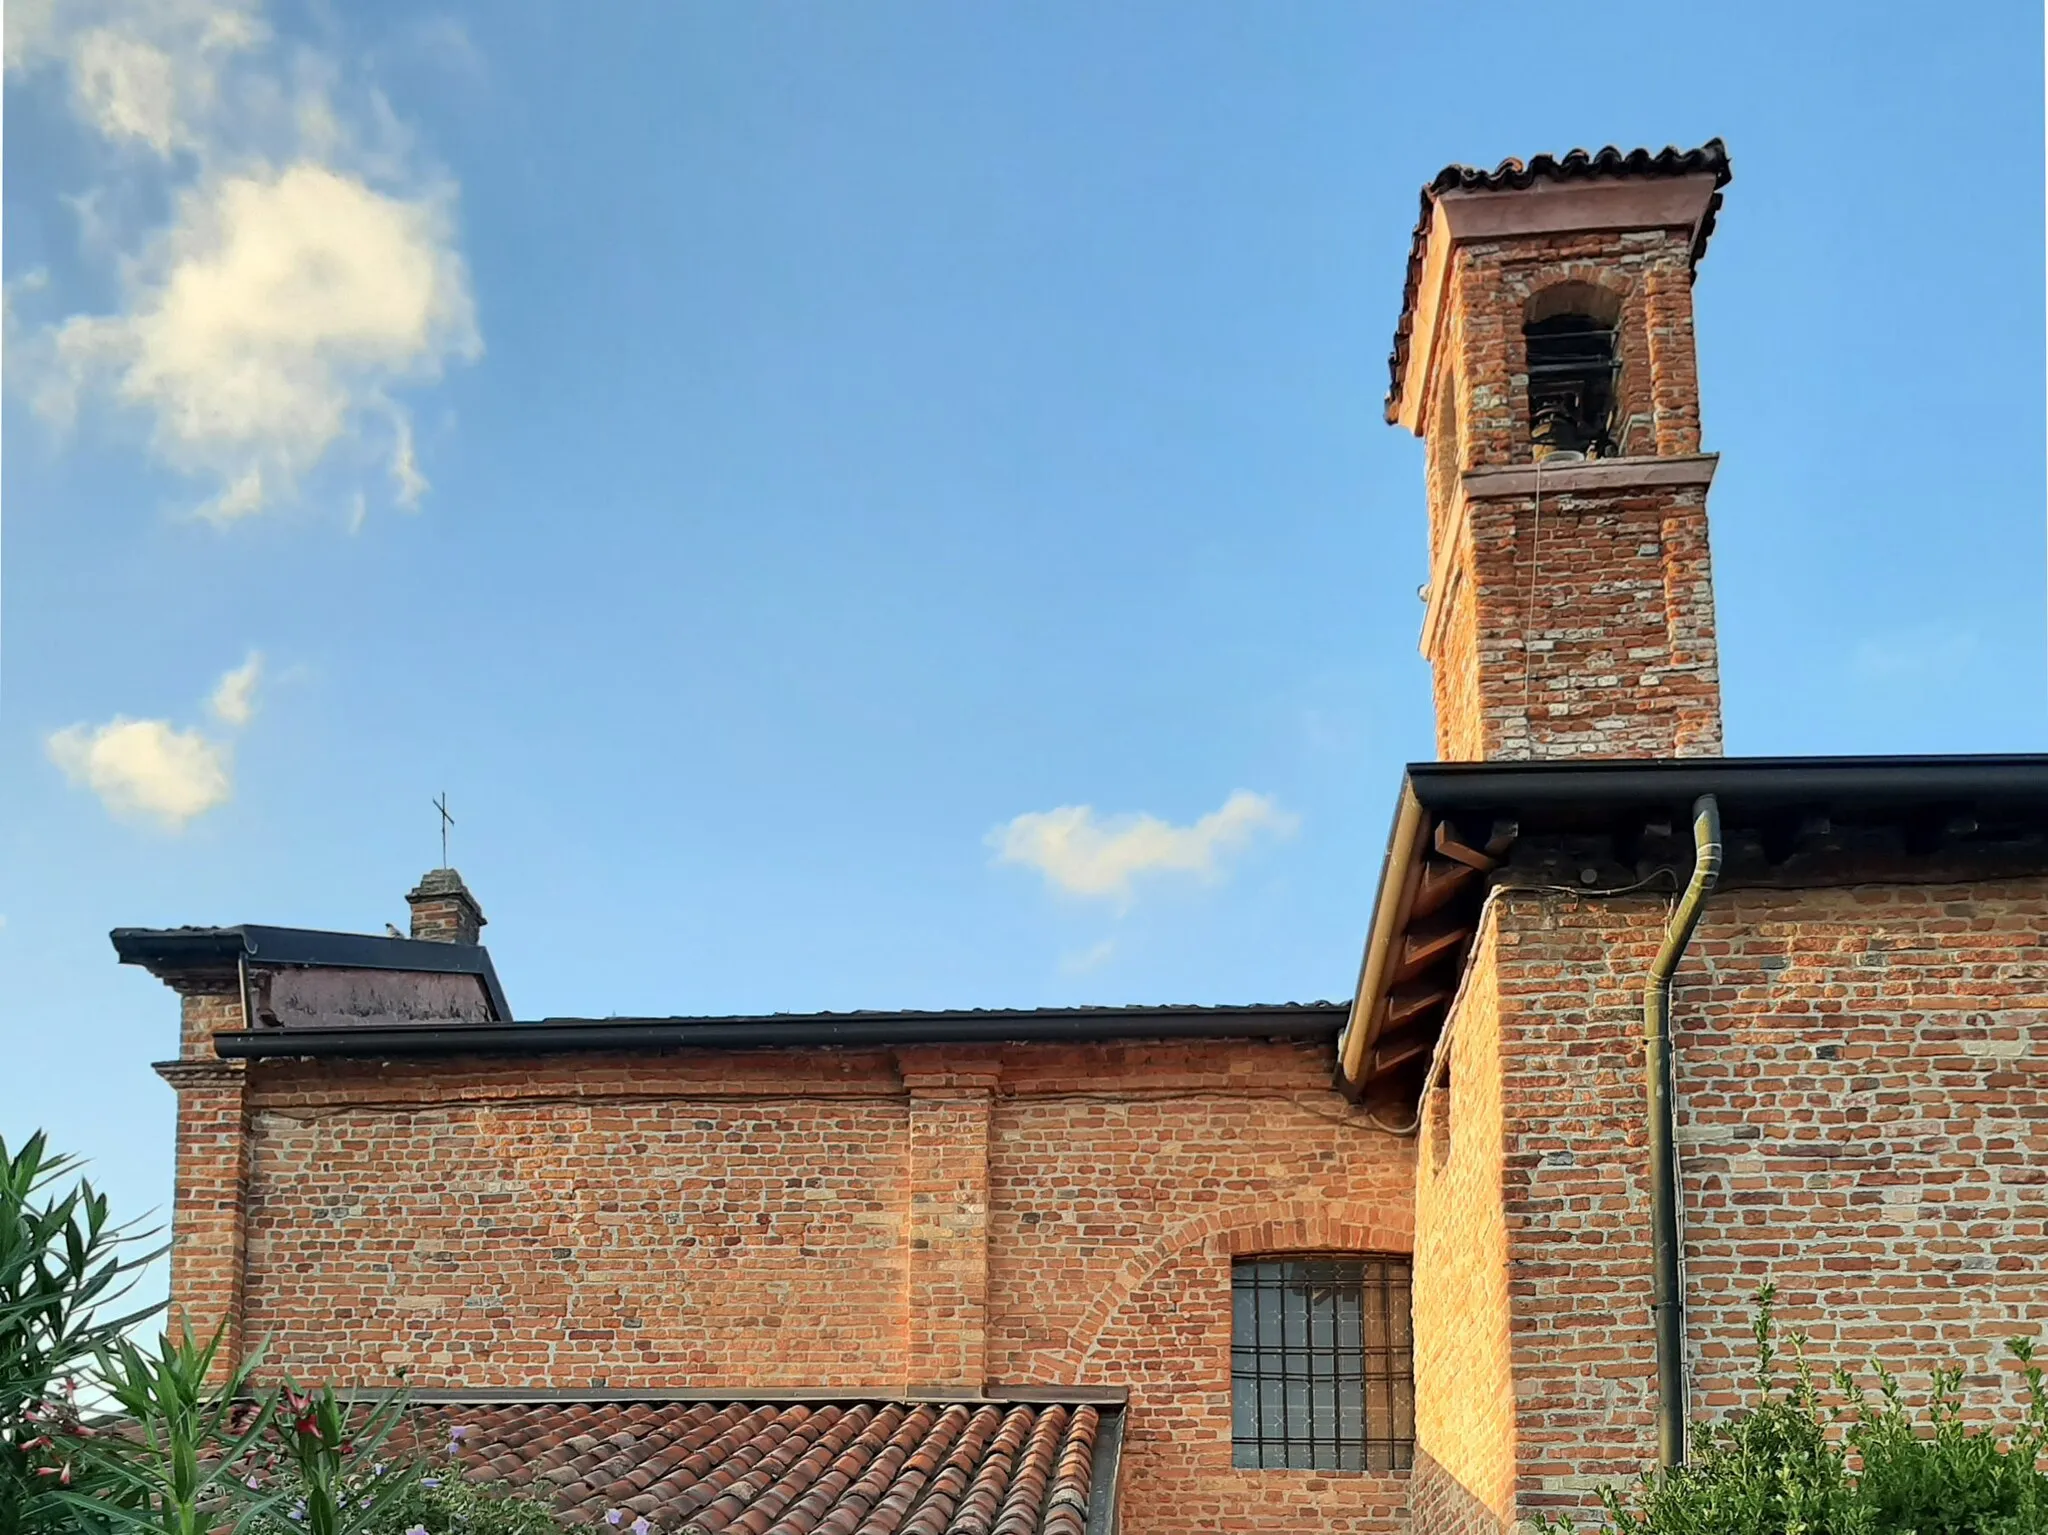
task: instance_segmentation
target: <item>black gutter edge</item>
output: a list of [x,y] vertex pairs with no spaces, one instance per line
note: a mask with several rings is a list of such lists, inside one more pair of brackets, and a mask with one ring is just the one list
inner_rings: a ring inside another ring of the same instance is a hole
[[243,961],[262,965],[402,971],[475,976],[484,987],[496,1021],[509,1024],[513,1016],[486,947],[388,936],[245,924],[223,928],[115,928],[109,935],[120,963],[140,965],[157,974],[211,966],[232,967]]
[[[1382,869],[1362,958],[1352,1020],[1362,1032],[1380,999],[1368,984],[1394,935],[1381,914],[1399,899],[1409,871],[1397,848],[1402,808],[1412,800],[1428,815],[1448,816],[1466,812],[1538,812],[1579,807],[1662,805],[1686,812],[1701,795],[1716,795],[1725,815],[1769,805],[1796,805],[1828,800],[1884,805],[1916,801],[2048,802],[2048,753],[1560,760],[1556,761],[1418,762],[1405,766],[1396,805],[1395,828]],[[1363,1071],[1349,1072],[1340,1053],[1335,1086],[1355,1103],[1364,1091]]]
[[1530,809],[1592,801],[1690,801],[1707,792],[1738,801],[1841,799],[1876,801],[1977,795],[1991,799],[2048,797],[2048,754],[1988,754],[1976,755],[1679,759],[1409,764],[1404,780],[1427,809],[1448,812],[1512,803]]
[[1127,1408],[1102,1412],[1093,1456],[1085,1535],[1118,1535],[1118,1485]]
[[374,1026],[339,1028],[283,1028],[215,1033],[212,1043],[222,1059],[435,1057],[469,1055],[527,1055],[649,1049],[750,1049],[828,1046],[869,1047],[911,1044],[1084,1043],[1145,1039],[1336,1039],[1348,1012],[1345,1004],[1200,1010],[1048,1010],[1044,1013],[895,1015],[859,1018],[823,1016],[698,1021],[660,1020]]

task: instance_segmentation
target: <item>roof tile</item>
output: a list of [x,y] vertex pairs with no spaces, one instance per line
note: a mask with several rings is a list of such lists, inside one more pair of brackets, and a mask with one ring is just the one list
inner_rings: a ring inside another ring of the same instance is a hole
[[1650,179],[1712,172],[1716,187],[1696,236],[1690,258],[1696,263],[1703,253],[1722,202],[1720,190],[1733,177],[1725,143],[1716,136],[1696,149],[1681,151],[1674,146],[1655,152],[1640,148],[1625,152],[1612,145],[1593,152],[1575,148],[1559,158],[1543,153],[1526,162],[1510,157],[1490,171],[1458,164],[1447,166],[1421,189],[1419,217],[1412,236],[1401,311],[1389,360],[1390,382],[1384,413],[1389,424],[1397,419],[1411,343],[1415,309],[1437,197],[1447,191],[1475,192],[1524,190],[1536,183],[1594,179]]
[[463,1476],[550,1502],[566,1528],[609,1528],[606,1515],[619,1509],[623,1523],[643,1515],[661,1535],[1080,1535],[1086,1526],[1102,1410],[1095,1405],[1003,1405],[981,1402],[718,1403],[665,1400],[587,1402],[423,1403],[412,1410],[393,1444],[400,1449],[452,1444]]

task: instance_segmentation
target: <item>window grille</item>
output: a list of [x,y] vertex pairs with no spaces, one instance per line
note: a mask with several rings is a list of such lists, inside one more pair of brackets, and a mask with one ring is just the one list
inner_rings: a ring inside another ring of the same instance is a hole
[[1571,452],[1594,458],[1612,457],[1619,363],[1615,330],[1583,315],[1565,314],[1530,323],[1525,329],[1532,445],[1538,459],[1553,453]]
[[1414,1432],[1410,1265],[1407,1257],[1374,1255],[1252,1259],[1233,1264],[1233,1463],[1240,1467],[1389,1471],[1411,1468]]

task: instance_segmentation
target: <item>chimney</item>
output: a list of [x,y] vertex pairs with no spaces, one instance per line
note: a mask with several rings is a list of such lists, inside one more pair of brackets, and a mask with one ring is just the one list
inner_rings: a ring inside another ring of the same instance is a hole
[[449,867],[429,871],[406,897],[411,910],[411,935],[412,939],[475,945],[479,942],[481,928],[487,920],[457,871]]

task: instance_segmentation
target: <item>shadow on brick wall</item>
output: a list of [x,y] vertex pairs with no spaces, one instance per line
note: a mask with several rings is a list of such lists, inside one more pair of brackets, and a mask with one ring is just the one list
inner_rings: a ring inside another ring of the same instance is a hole
[[1419,1446],[1410,1480],[1411,1527],[1414,1535],[1504,1535],[1513,1522],[1497,1513]]

